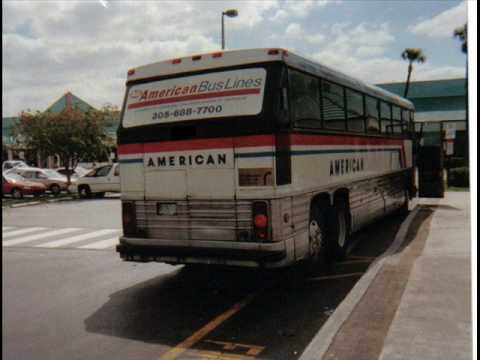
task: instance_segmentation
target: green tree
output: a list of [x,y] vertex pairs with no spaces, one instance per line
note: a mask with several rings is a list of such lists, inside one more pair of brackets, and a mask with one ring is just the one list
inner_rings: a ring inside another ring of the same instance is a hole
[[[79,161],[86,159],[96,159],[108,157],[108,144],[112,142],[105,132],[105,124],[114,110],[110,107],[106,107],[101,110],[91,110],[87,112],[83,112],[76,109],[67,109],[60,113],[44,112],[21,112],[18,123],[14,128],[14,133],[19,144],[28,148],[35,149],[48,156],[53,155],[58,155],[68,171],[75,168]],[[68,180],[70,184],[70,175],[67,175]]]
[[406,96],[407,98],[410,85],[411,76],[413,69],[413,64],[414,62],[423,63],[425,62],[427,58],[426,57],[423,53],[422,49],[416,48],[407,48],[402,52],[401,57],[409,62],[408,68],[408,72],[404,95],[405,98]]
[[2,142],[2,161],[4,161],[8,160],[8,151],[7,147],[3,141]]

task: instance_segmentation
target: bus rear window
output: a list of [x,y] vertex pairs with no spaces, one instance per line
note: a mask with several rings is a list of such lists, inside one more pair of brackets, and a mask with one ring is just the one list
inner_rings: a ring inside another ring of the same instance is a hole
[[128,90],[122,123],[124,128],[153,124],[169,123],[185,121],[223,117],[258,115],[262,110],[266,76],[266,70],[262,68],[243,69],[211,73],[177,78],[150,82],[131,86]]

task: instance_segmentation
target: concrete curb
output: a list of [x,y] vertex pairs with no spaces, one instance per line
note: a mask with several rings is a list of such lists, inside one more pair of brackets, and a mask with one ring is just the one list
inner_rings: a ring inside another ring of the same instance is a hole
[[367,271],[356,284],[347,296],[341,303],[315,336],[311,341],[302,354],[299,360],[318,360],[323,358],[335,336],[366,292],[387,259],[395,254],[405,240],[408,230],[413,220],[419,211],[419,207],[417,205],[410,213],[401,225],[397,233],[393,242],[387,250],[371,265]]
[[2,209],[9,208],[14,208],[31,206],[48,203],[52,203],[64,201],[74,200],[77,198],[72,196],[71,197],[67,197],[55,199],[48,199],[41,201],[32,201],[21,203],[9,205],[2,206]]

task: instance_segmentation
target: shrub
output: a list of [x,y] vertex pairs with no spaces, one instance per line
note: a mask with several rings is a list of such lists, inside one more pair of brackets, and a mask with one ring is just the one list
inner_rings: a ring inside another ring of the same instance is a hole
[[459,187],[469,187],[469,168],[467,167],[461,167],[457,168],[453,168],[448,171],[448,186]]

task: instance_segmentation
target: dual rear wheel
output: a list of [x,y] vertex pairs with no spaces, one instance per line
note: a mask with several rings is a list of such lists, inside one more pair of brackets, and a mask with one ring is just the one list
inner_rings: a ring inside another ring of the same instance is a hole
[[312,204],[310,212],[309,229],[309,255],[307,261],[307,267],[311,270],[315,270],[323,268],[335,259],[341,258],[345,256],[347,251],[350,229],[350,217],[347,203],[344,199],[339,199],[334,206],[320,203]]

